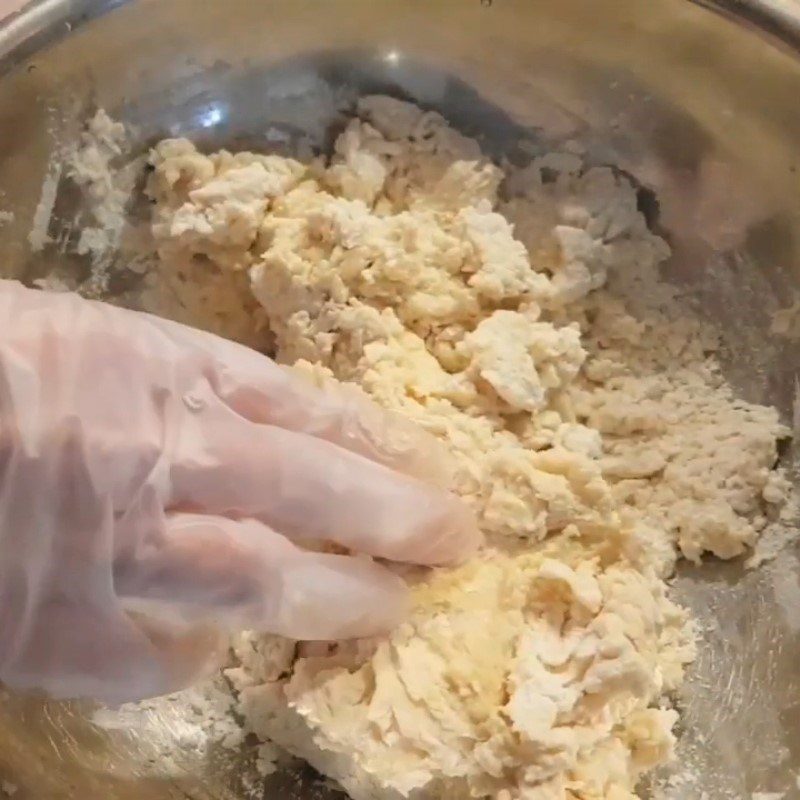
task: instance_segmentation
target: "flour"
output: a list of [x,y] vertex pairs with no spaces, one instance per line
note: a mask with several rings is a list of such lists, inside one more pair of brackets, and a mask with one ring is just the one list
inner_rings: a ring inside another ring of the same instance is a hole
[[781,555],[785,555],[789,548],[797,543],[800,538],[800,526],[796,523],[800,516],[795,493],[791,492],[775,520],[767,524],[763,529],[759,538],[745,563],[748,568],[753,569],[776,559]]
[[93,712],[92,723],[107,730],[136,730],[141,747],[152,747],[157,758],[149,760],[153,775],[174,776],[184,769],[188,759],[195,758],[200,760],[206,757],[211,747],[220,747],[233,751],[243,746],[245,735],[233,712],[233,699],[226,683],[221,677],[178,693],[134,704],[126,704],[116,709],[103,708]]
[[141,160],[124,158],[128,153],[128,137],[124,125],[111,119],[104,110],[100,108],[81,135],[80,144],[68,154],[66,161],[66,173],[83,191],[88,222],[81,225],[76,253],[91,257],[92,270],[86,291],[101,293],[107,289],[110,265],[117,252],[126,223],[125,211],[142,166]]
[[665,582],[679,555],[698,561],[707,551],[725,559],[742,554],[783,523],[790,499],[788,480],[776,467],[778,440],[789,435],[773,410],[738,400],[724,381],[715,356],[720,344],[713,328],[689,313],[657,273],[670,248],[646,226],[631,183],[608,167],[589,167],[574,152],[552,153],[519,170],[503,171],[437,114],[385,97],[363,98],[327,161],[300,161],[248,153],[202,155],[186,140],[166,140],[154,149],[148,192],[156,202],[152,227],[165,273],[190,284],[198,263],[213,266],[214,281],[202,284],[205,308],[240,309],[230,318],[268,322],[280,359],[322,384],[332,378],[356,384],[378,402],[445,440],[456,462],[452,486],[477,513],[489,543],[478,559],[456,569],[407,570],[415,605],[410,619],[384,640],[296,646],[279,638],[247,634],[235,647],[240,664],[227,671],[248,730],[306,760],[356,798],[493,797],[509,800],[565,800],[572,797],[633,798],[638,778],[672,757],[677,714],[668,703],[694,653],[694,629],[686,613],[669,599]]
[[60,159],[52,159],[48,166],[48,170],[43,182],[39,200],[34,213],[31,228],[28,234],[28,242],[33,252],[40,252],[50,240],[49,233],[49,228],[57,196],[58,188],[63,169],[63,165]]

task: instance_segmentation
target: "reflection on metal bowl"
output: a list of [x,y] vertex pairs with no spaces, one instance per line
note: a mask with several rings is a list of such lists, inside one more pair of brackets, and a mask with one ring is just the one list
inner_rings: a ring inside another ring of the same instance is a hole
[[[791,423],[798,349],[769,337],[770,316],[800,289],[800,7],[788,0],[690,3],[686,0],[494,0],[443,0],[433,3],[414,0],[230,0],[220,4],[190,0],[38,0],[0,27],[0,194],[15,218],[0,230],[0,257],[5,275],[30,279],[58,269],[85,270],[87,264],[52,247],[33,253],[27,238],[54,153],[76,138],[90,111],[99,105],[130,126],[140,151],[162,136],[184,134],[208,146],[275,148],[303,135],[323,146],[343,102],[363,91],[386,90],[439,109],[461,129],[482,135],[491,153],[506,153],[524,137],[578,139],[598,160],[619,165],[655,193],[659,222],[675,246],[669,277],[691,287],[708,315],[729,331],[728,376],[745,398],[778,406]],[[707,800],[748,797],[759,789],[799,796],[800,750],[800,562],[791,550],[773,567],[748,573],[738,562],[683,569],[675,583],[676,597],[692,608],[705,627],[699,658],[685,691],[682,746],[704,777]],[[0,778],[19,786],[18,798],[194,799],[243,797],[249,753],[238,759],[203,749],[187,749],[173,775],[161,778],[153,768],[163,742],[180,741],[185,721],[178,710],[152,716],[144,729],[108,731],[92,724],[86,707],[4,695],[0,697]],[[324,796],[299,772],[269,778],[264,798]],[[69,199],[57,195],[50,234],[64,231],[69,221]],[[135,304],[136,285],[115,286],[122,301]]]

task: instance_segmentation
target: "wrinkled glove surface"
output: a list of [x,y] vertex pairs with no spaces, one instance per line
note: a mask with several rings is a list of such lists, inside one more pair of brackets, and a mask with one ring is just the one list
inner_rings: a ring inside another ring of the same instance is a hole
[[480,538],[469,510],[435,483],[445,481],[446,459],[434,439],[341,386],[319,389],[256,352],[190,328],[66,294],[48,294],[0,280],[3,331],[0,340],[0,680],[14,688],[40,688],[55,696],[87,696],[115,703],[162,694],[185,686],[217,667],[228,632],[250,628],[300,639],[322,640],[379,634],[401,621],[406,605],[406,586],[392,572],[363,555],[340,555],[304,550],[302,543],[335,542],[350,552],[399,561],[435,565],[458,560],[474,550]]

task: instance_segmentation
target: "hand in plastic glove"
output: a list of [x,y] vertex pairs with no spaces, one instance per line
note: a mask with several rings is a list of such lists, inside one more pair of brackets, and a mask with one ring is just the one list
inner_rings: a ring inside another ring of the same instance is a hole
[[377,634],[394,626],[404,614],[406,595],[402,580],[365,557],[313,553],[294,544],[306,540],[336,542],[349,550],[394,560],[436,565],[465,557],[480,541],[473,518],[455,497],[419,479],[442,461],[434,441],[415,428],[378,410],[360,395],[315,388],[252,350],[179,325],[68,295],[45,294],[0,281],[3,330],[0,340],[0,679],[15,688],[41,688],[56,696],[89,696],[115,703],[165,693],[186,685],[217,665],[220,631],[251,628],[301,639],[330,639]]
[[22,8],[26,4],[27,0],[0,0],[0,19],[1,19]]

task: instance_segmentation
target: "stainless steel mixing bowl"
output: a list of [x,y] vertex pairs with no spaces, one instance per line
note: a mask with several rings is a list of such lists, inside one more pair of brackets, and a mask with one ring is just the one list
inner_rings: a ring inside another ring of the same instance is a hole
[[[5,274],[29,279],[61,266],[78,273],[87,267],[69,244],[76,208],[67,183],[59,182],[50,227],[51,245],[32,253],[28,238],[44,181],[57,178],[58,151],[75,138],[90,111],[100,105],[133,128],[138,149],[165,135],[186,134],[208,145],[275,147],[277,140],[306,136],[321,147],[341,108],[359,91],[387,90],[441,110],[498,155],[570,138],[584,145],[593,159],[620,165],[642,182],[642,205],[671,239],[676,254],[668,270],[728,332],[728,375],[746,398],[778,405],[792,423],[798,348],[768,335],[771,312],[792,302],[800,285],[800,18],[798,0],[733,0],[699,3],[680,0],[181,0],[38,0],[0,27],[0,208],[14,212],[14,221],[0,229],[0,263]],[[692,767],[688,782],[677,780],[661,794],[675,798],[748,798],[757,791],[800,797],[800,560],[791,547],[771,567],[750,573],[737,563],[683,569],[675,583],[675,594],[694,609],[703,624],[701,654],[683,695],[682,759]],[[114,733],[89,723],[86,708],[0,694],[0,778],[18,786],[17,799],[242,798],[247,754],[234,761],[195,745],[178,754],[178,772],[164,778],[158,759],[162,744],[186,742],[186,721],[179,712],[156,714]],[[267,782],[264,798],[324,796],[324,790],[285,772]],[[136,287],[119,285],[115,291],[133,303]]]

